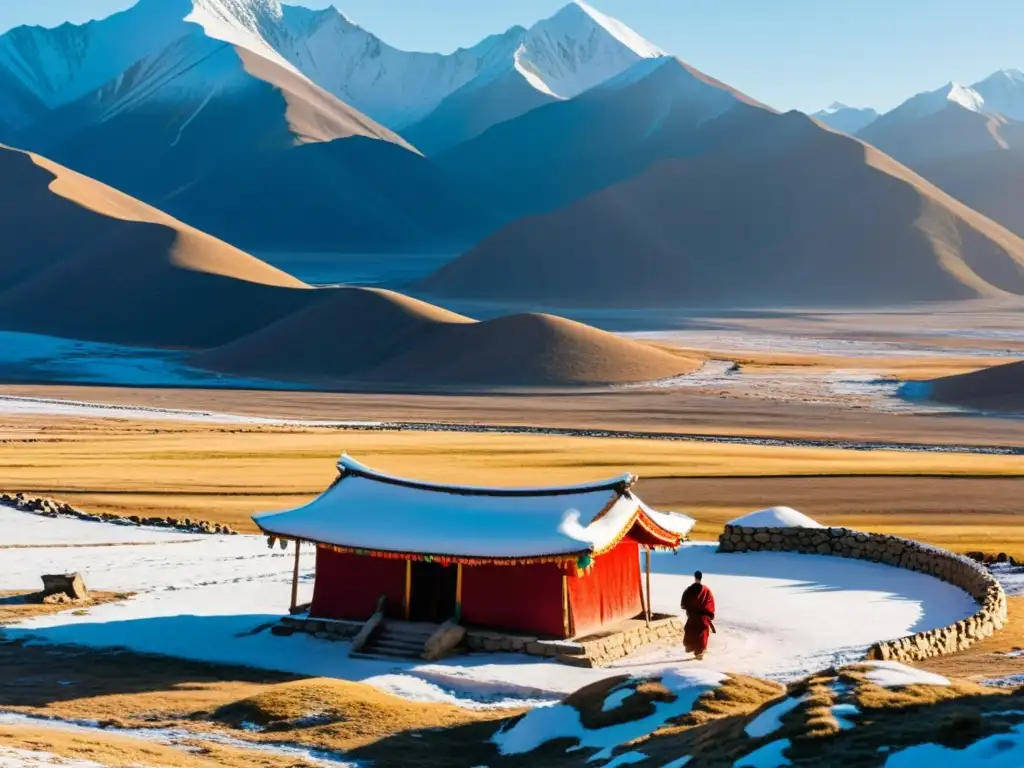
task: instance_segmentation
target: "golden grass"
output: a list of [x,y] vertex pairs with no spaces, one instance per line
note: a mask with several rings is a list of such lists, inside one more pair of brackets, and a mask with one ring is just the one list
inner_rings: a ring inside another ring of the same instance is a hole
[[107,603],[125,599],[132,596],[128,594],[91,591],[88,600],[73,604],[46,604],[30,602],[21,602],[20,598],[33,594],[36,590],[26,590],[8,591],[0,590],[0,625],[15,623],[39,616],[48,615],[61,612],[80,612],[87,613],[90,608]]
[[[607,477],[628,468],[641,476],[640,492],[651,503],[688,512],[698,519],[695,538],[715,538],[726,520],[757,508],[788,503],[826,522],[913,537],[958,550],[1002,550],[1024,557],[1024,530],[1018,501],[1024,491],[1024,457],[773,447],[639,440],[417,432],[389,433],[119,421],[96,421],[59,417],[11,418],[0,429],[0,489],[53,496],[94,512],[201,518],[253,532],[250,514],[298,506],[316,496],[334,479],[336,458],[344,450],[384,470],[430,480],[484,484],[555,484]],[[864,489],[881,488],[874,498],[863,498]]]
[[219,768],[295,768],[299,766],[312,766],[310,762],[292,757],[270,755],[221,745],[197,739],[186,746],[194,746],[199,751],[193,752],[128,737],[97,733],[72,733],[41,727],[27,727],[0,725],[0,746],[55,755],[67,759],[86,760],[118,768]]
[[508,717],[508,712],[479,713],[445,704],[411,702],[380,691],[367,685],[332,679],[311,679],[276,685],[250,697],[223,705],[208,715],[211,720],[236,728],[247,722],[265,727],[264,739],[287,740],[324,748],[350,750],[409,730],[438,729]]

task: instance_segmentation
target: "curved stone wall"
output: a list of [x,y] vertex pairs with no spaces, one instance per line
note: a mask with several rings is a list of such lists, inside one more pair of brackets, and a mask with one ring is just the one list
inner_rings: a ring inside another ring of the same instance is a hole
[[727,525],[719,540],[721,552],[781,551],[844,557],[882,563],[925,573],[963,589],[977,601],[980,609],[973,615],[948,626],[876,644],[869,649],[868,659],[914,661],[961,651],[1001,629],[1007,618],[1006,596],[1000,584],[984,566],[964,556],[908,539],[841,528],[757,528]]

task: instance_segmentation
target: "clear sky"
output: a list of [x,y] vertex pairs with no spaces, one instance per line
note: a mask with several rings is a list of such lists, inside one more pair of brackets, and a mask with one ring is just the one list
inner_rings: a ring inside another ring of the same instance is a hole
[[[951,80],[970,84],[1001,68],[1024,68],[1024,3],[1020,0],[591,0],[591,5],[622,20],[655,43],[689,63],[777,108],[815,110],[837,100],[856,105],[888,109],[917,92],[936,88]],[[527,25],[556,11],[566,0],[334,0],[348,16],[388,42],[400,48],[449,52],[516,24]],[[52,26],[67,20],[79,22],[133,5],[134,0],[0,0],[0,31],[25,22]],[[302,4],[320,8],[333,3],[327,0],[302,0]]]

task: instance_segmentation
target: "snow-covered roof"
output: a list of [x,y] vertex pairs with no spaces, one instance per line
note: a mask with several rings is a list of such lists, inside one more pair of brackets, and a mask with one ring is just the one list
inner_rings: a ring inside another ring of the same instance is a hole
[[597,483],[545,488],[489,488],[426,483],[379,473],[344,455],[339,463],[340,478],[323,494],[308,505],[289,511],[256,515],[253,520],[268,535],[315,542],[345,549],[457,559],[493,561],[546,558],[561,559],[608,550],[630,531],[662,547],[675,546],[688,535],[695,521],[685,515],[652,510],[630,491],[636,477],[628,474]]
[[733,526],[763,528],[761,527],[822,528],[825,527],[798,511],[788,507],[774,507],[757,511],[731,521],[727,524]]

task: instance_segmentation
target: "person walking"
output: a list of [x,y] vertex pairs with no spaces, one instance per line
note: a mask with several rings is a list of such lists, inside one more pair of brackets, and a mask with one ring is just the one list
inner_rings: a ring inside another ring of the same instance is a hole
[[715,602],[713,594],[709,588],[702,583],[703,573],[697,570],[694,574],[694,583],[683,592],[681,606],[686,613],[687,619],[684,631],[684,647],[687,652],[693,652],[697,660],[703,659],[708,647],[710,633],[715,632],[714,620],[715,616]]

